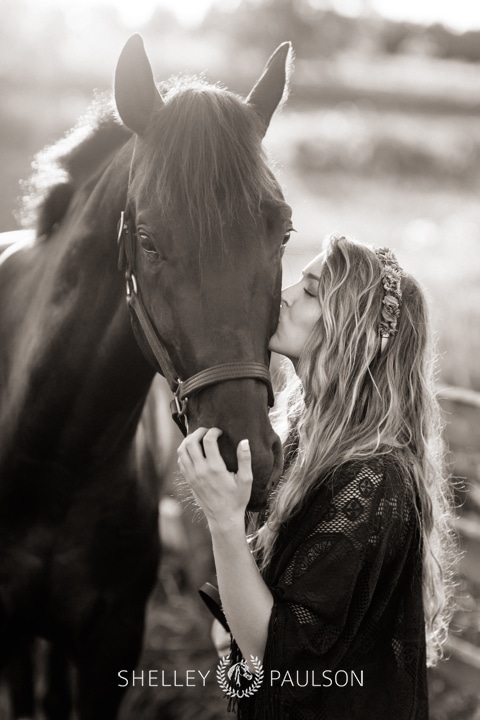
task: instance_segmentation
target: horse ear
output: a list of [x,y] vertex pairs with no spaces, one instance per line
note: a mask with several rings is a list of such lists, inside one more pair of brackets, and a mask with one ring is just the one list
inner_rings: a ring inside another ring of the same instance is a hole
[[122,120],[127,127],[141,136],[145,131],[156,103],[163,103],[155,84],[151,67],[144,48],[143,40],[139,34],[133,34],[126,43],[120,55],[117,65],[115,76],[115,98],[117,109]]
[[266,65],[263,73],[251,91],[247,98],[246,102],[254,107],[261,119],[264,127],[264,132],[266,132],[272,116],[288,87],[288,82],[293,61],[293,50],[290,42],[285,42],[280,45],[271,56]]

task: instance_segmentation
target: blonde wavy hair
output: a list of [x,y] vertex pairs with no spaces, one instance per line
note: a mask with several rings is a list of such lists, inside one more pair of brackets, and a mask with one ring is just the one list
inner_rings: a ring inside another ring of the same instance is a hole
[[417,489],[420,505],[417,509],[423,540],[423,596],[426,627],[428,665],[434,665],[442,655],[442,646],[446,638],[453,605],[453,569],[456,558],[456,548],[451,520],[451,491],[444,464],[441,416],[434,389],[434,350],[425,296],[417,283],[408,273],[402,276],[401,285],[403,297],[397,332],[382,350],[379,326],[383,295],[382,264],[372,248],[335,235],[329,240],[318,289],[321,314],[304,348],[294,376],[287,382],[279,404],[275,420],[288,454],[288,444],[294,436],[295,452],[270,503],[268,522],[261,526],[252,537],[252,545],[262,570],[269,564],[280,526],[297,511],[309,493],[330,470],[348,461],[393,453],[408,476],[413,474],[412,495]]

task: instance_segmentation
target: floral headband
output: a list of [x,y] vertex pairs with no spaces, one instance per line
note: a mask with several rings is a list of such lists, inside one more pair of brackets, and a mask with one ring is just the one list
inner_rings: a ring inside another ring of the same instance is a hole
[[387,338],[396,334],[398,321],[402,299],[401,282],[401,278],[404,274],[392,250],[383,246],[374,250],[382,265],[382,281],[384,293],[382,303],[381,319],[379,325],[379,333],[382,339],[382,350],[385,345]]

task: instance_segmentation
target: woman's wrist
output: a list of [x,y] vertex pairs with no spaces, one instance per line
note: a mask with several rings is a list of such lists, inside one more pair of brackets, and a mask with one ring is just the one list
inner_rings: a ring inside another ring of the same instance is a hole
[[236,515],[231,517],[213,518],[208,520],[209,529],[213,539],[217,537],[220,541],[222,538],[241,537],[245,537],[245,519],[244,515]]

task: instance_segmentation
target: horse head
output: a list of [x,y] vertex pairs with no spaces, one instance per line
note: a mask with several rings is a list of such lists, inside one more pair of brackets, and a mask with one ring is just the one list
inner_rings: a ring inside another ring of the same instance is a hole
[[241,678],[245,678],[247,680],[251,680],[253,677],[253,675],[249,669],[247,664],[244,660],[237,663],[230,667],[227,673],[228,679],[232,681],[232,676],[237,687],[241,685]]
[[140,35],[132,36],[119,57],[115,80],[115,100],[121,120],[134,133],[126,148],[131,162],[126,204],[127,223],[121,218],[127,241],[122,263],[126,267],[133,327],[138,343],[146,355],[173,385],[184,380],[187,391],[176,395],[191,432],[201,426],[222,428],[219,448],[230,472],[237,470],[236,447],[241,438],[250,439],[254,482],[249,508],[258,510],[265,502],[269,487],[279,477],[282,466],[281,445],[269,422],[268,411],[271,389],[268,371],[268,342],[275,329],[279,316],[281,281],[281,257],[291,229],[291,212],[264,158],[261,142],[274,112],[284,94],[291,44],[282,44],[272,56],[246,101],[227,90],[196,80],[157,87]]

